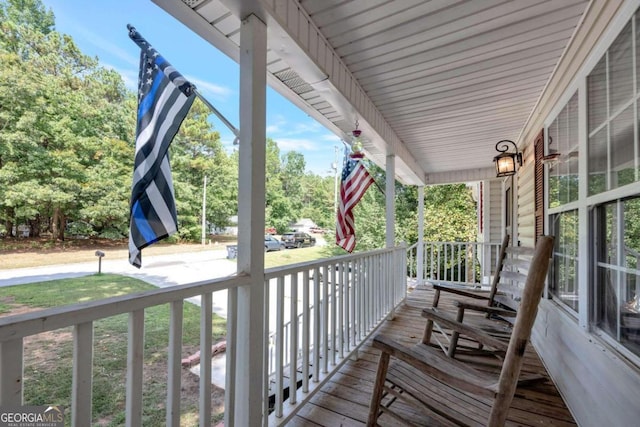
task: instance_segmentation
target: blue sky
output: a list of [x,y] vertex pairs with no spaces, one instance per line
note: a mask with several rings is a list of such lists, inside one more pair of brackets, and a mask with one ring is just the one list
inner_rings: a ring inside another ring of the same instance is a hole
[[[132,24],[147,41],[187,78],[198,87],[201,94],[206,98],[235,126],[239,127],[239,76],[238,65],[232,60],[188,29],[149,0],[42,0],[45,7],[51,9],[55,15],[57,31],[71,35],[83,53],[98,58],[103,66],[115,69],[121,74],[130,89],[136,90],[139,62],[139,49],[128,36],[126,25]],[[335,158],[335,146],[342,146],[339,138],[327,130],[295,106],[271,89],[267,91],[267,136],[277,141],[282,153],[292,150],[300,152],[304,155],[308,171],[324,176],[331,175],[330,167]],[[235,136],[212,114],[212,121],[225,146],[230,147]]]

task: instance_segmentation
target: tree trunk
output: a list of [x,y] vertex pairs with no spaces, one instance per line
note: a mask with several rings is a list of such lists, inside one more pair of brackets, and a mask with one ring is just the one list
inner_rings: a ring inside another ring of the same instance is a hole
[[60,223],[58,231],[58,236],[57,236],[59,240],[64,241],[65,239],[66,218],[66,216],[62,210],[60,210],[59,219]]
[[14,221],[13,222],[14,214],[14,209],[12,208],[7,208],[6,211],[6,217],[5,221],[6,235],[8,237],[15,237],[15,234],[13,233]]
[[64,241],[65,217],[60,207],[54,208],[52,223],[52,236],[54,240],[59,240]]
[[30,229],[29,232],[29,236],[33,238],[37,238],[40,237],[41,225],[41,219],[39,213],[33,220],[29,220],[29,225]]

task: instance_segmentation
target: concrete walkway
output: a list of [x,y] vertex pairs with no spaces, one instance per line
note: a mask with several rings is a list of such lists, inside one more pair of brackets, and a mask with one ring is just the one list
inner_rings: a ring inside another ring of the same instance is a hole
[[[191,283],[199,281],[230,276],[236,273],[236,262],[226,259],[226,250],[215,250],[210,251],[143,257],[143,267],[138,269],[130,265],[126,259],[114,260],[103,258],[102,267],[102,273],[118,274],[138,279],[158,287],[166,287]],[[11,286],[67,278],[81,277],[97,273],[99,262],[95,262],[58,265],[28,268],[0,270],[0,287]],[[213,293],[213,312],[225,318],[227,314],[227,294],[225,290]],[[200,305],[199,297],[188,299],[192,303]]]

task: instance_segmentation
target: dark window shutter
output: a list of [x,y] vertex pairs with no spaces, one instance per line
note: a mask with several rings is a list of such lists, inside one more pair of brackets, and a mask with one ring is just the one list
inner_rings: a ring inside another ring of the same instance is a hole
[[534,144],[535,166],[534,170],[535,188],[535,241],[537,242],[539,237],[544,234],[544,167],[542,162],[544,155],[544,130],[541,131],[536,138]]

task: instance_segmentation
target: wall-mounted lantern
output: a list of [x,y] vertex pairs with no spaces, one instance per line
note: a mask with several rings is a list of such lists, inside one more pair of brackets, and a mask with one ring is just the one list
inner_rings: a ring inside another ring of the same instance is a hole
[[[516,144],[510,140],[501,140],[496,145],[496,151],[502,153],[493,158],[494,163],[495,161],[496,167],[497,177],[513,176],[516,172],[516,163],[521,167],[523,162],[522,157],[522,153],[518,151]],[[507,144],[511,144],[515,150],[514,154],[508,151],[511,147]]]

